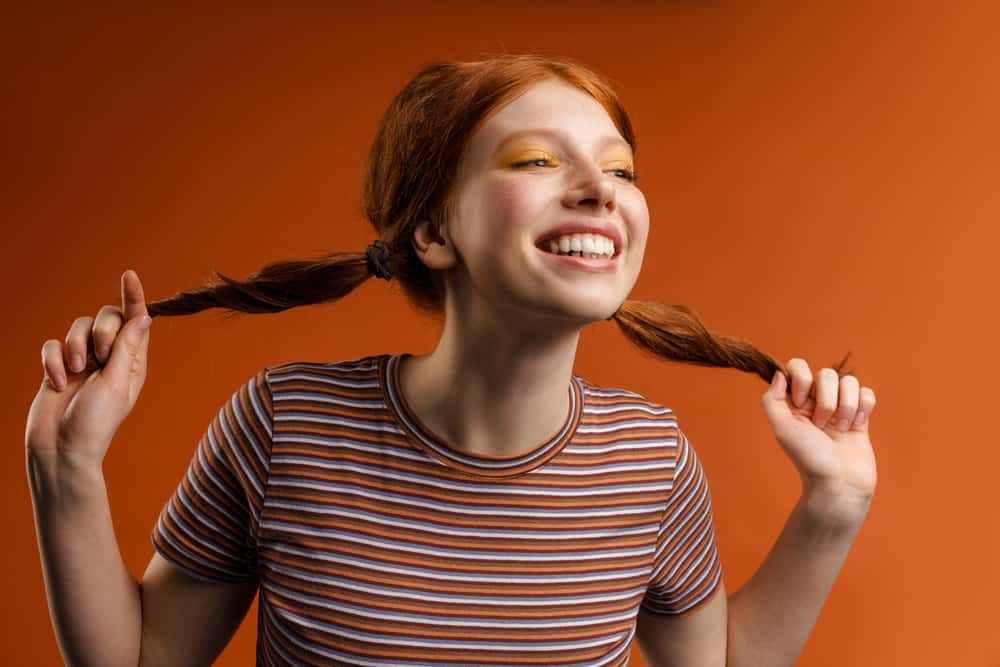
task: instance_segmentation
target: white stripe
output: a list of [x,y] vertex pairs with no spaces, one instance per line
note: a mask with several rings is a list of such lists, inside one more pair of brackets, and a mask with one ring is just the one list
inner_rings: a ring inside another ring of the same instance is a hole
[[[233,454],[247,479],[249,479],[255,490],[258,498],[263,497],[264,493],[261,483],[246,458],[242,449],[233,433],[231,432],[223,410],[217,415],[217,420],[226,440],[227,450]],[[208,431],[213,442],[213,446],[216,452],[221,451],[212,433],[214,429],[209,428]],[[240,410],[235,395],[232,400],[234,413],[239,416]],[[228,466],[228,460],[220,455],[219,462]]]
[[289,567],[281,563],[274,562],[269,564],[269,569],[299,580],[328,587],[334,586],[368,594],[382,595],[392,599],[403,598],[438,604],[471,605],[481,605],[498,608],[564,606],[577,606],[628,600],[645,589],[642,587],[608,593],[579,595],[554,595],[542,597],[492,596],[454,594],[441,594],[424,591],[411,590],[395,586],[380,586],[348,579],[323,576]]
[[676,437],[667,439],[641,440],[615,441],[602,445],[580,443],[569,445],[563,450],[563,454],[583,455],[622,450],[649,450],[656,451],[668,445],[671,449],[676,449]]
[[[217,532],[227,535],[231,539],[238,543],[242,541],[241,536],[226,526],[218,524],[211,519],[194,505],[186,492],[184,491],[183,486],[179,486],[176,491],[176,498],[187,511],[186,513],[213,532]],[[223,517],[229,517],[228,513],[217,506],[210,500],[206,498],[207,502],[218,509]],[[171,515],[174,515],[172,503],[167,505]],[[233,524],[240,525],[240,521],[234,518]],[[238,519],[245,520],[245,516]],[[205,496],[199,496],[201,499]]]
[[601,581],[637,577],[647,573],[648,567],[596,572],[589,574],[573,573],[554,576],[543,574],[520,575],[506,572],[494,575],[480,575],[452,570],[437,571],[425,568],[406,566],[363,557],[342,555],[337,552],[323,552],[315,549],[301,548],[286,544],[274,543],[268,548],[312,561],[316,560],[369,570],[376,570],[398,575],[404,574],[411,577],[449,582],[461,581],[488,585],[514,583],[533,585],[538,584],[561,584],[592,581]]
[[507,620],[500,617],[483,619],[479,618],[466,619],[453,616],[433,616],[422,613],[398,613],[379,607],[363,607],[359,605],[345,603],[336,599],[304,594],[273,582],[269,582],[268,588],[284,598],[294,599],[307,604],[322,607],[343,614],[348,614],[371,619],[377,622],[394,621],[432,626],[499,629],[503,628],[520,629],[555,628],[596,626],[630,619],[635,614],[633,610],[608,615],[567,618],[560,614],[551,619],[535,618]]
[[315,531],[302,528],[294,524],[268,520],[262,520],[261,529],[272,530],[279,532],[304,535],[312,537],[332,537],[347,542],[394,551],[416,553],[437,557],[459,559],[489,563],[500,560],[526,562],[557,563],[570,559],[574,561],[585,560],[599,561],[643,556],[654,553],[655,544],[639,548],[589,551],[559,552],[544,554],[487,551],[475,552],[466,550],[424,547],[413,545],[403,542],[371,538],[364,535],[335,530]]
[[[576,497],[586,498],[591,496],[620,494],[626,491],[630,493],[670,491],[672,484],[669,480],[661,483],[626,483],[616,482],[612,485],[584,487],[579,489],[521,485],[516,486],[491,484],[472,484],[442,480],[411,473],[403,473],[356,463],[340,462],[327,464],[316,461],[317,467],[334,467],[338,470],[356,472],[369,477],[374,481],[383,482],[390,480],[408,482],[426,487],[464,493],[508,495],[506,496],[551,496],[567,498]],[[288,480],[287,476],[272,474],[271,483]],[[322,489],[326,486],[315,482],[305,488]]]
[[289,462],[321,465],[325,462],[331,464],[324,466],[329,468],[336,467],[333,463],[337,455],[344,450],[366,453],[386,459],[387,455],[397,459],[405,459],[413,461],[436,463],[425,453],[419,450],[408,449],[386,443],[371,444],[339,437],[334,438],[317,436],[310,434],[286,433],[278,436],[275,442],[286,442],[293,445],[301,443],[317,445],[328,451],[312,455],[298,452],[292,455],[276,454],[272,456],[272,462]]
[[302,626],[324,631],[334,636],[339,636],[370,643],[410,647],[414,646],[446,650],[517,651],[550,652],[594,647],[619,642],[626,633],[620,633],[612,637],[560,642],[550,641],[543,644],[535,642],[514,642],[510,640],[499,642],[482,642],[470,640],[460,641],[441,639],[426,639],[412,636],[379,634],[358,632],[339,625],[334,625],[314,620],[286,610],[282,610],[283,615],[294,620]]
[[[663,415],[672,414],[672,410],[666,406],[654,407],[647,404],[633,403],[617,403],[609,405],[588,404],[585,410],[586,413],[605,414],[618,412],[635,410],[657,415]],[[669,423],[675,420],[666,419],[664,423]]]
[[308,402],[324,406],[339,406],[355,408],[369,408],[378,409],[384,406],[384,402],[380,399],[356,399],[316,392],[294,391],[288,390],[282,392],[275,397],[275,402],[289,402],[293,401]]
[[623,472],[672,470],[675,466],[674,460],[655,460],[645,462],[595,465],[565,466],[550,465],[545,467],[544,474],[572,476],[605,475]]
[[[384,492],[364,487],[345,484],[330,484],[319,487],[331,494],[342,494],[359,496],[368,499],[456,514],[550,518],[616,517],[651,512],[662,513],[662,503],[638,505],[610,506],[597,509],[583,509],[503,508],[495,505],[483,506],[444,503]],[[271,486],[278,486],[290,488],[309,488],[316,489],[317,485],[291,478],[278,477],[271,481]],[[325,506],[319,503],[293,502],[294,506],[308,511]],[[268,498],[267,505],[269,507],[275,502]]]
[[[662,421],[647,419],[635,419],[633,420],[621,421],[604,424],[598,424],[580,425],[577,430],[578,433],[611,433],[619,431],[636,430],[647,428],[654,428],[663,430],[667,432],[674,431],[673,427],[668,425],[664,425]],[[663,438],[666,440],[674,440],[677,438]]]
[[[406,527],[413,531],[455,537],[469,537],[494,538],[506,540],[533,540],[556,541],[588,540],[630,535],[641,535],[658,531],[658,524],[636,527],[615,526],[609,529],[583,529],[573,528],[561,530],[551,528],[534,531],[518,531],[503,529],[480,529],[455,526],[438,526],[432,523],[407,519],[393,515],[381,515],[375,512],[344,509],[332,505],[321,509],[315,509],[315,513],[331,516],[341,517],[371,524]],[[295,505],[274,500],[268,503],[268,508],[275,507],[287,509],[297,509]]]
[[[208,561],[178,541],[163,525],[161,519],[161,524],[157,534],[162,538],[184,557],[200,564],[209,569],[228,575],[235,578],[246,577],[246,572],[230,570],[220,566],[216,563]],[[217,548],[210,544],[203,544],[212,550],[221,553]],[[182,527],[182,531],[190,537],[190,533]],[[202,544],[201,540],[195,539],[194,541]],[[199,573],[201,576],[205,577],[204,573]]]

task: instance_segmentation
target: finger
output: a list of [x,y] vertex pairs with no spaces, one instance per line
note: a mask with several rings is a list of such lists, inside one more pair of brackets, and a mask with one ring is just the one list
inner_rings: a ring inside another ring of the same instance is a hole
[[131,269],[125,271],[121,277],[122,311],[126,321],[148,314],[142,285],[137,273]]
[[761,400],[765,413],[772,425],[776,426],[792,415],[786,396],[788,381],[786,377],[779,368],[773,376],[771,384],[762,396]]
[[813,382],[813,376],[808,364],[804,359],[798,358],[792,358],[786,363],[786,368],[791,377],[792,399],[794,403],[797,407],[802,408],[810,392]]
[[[149,316],[143,288],[137,272],[130,269],[125,272],[122,277],[122,291],[124,311],[127,320],[131,320]],[[140,353],[144,360],[148,347],[149,336],[147,332],[140,340]]]
[[85,315],[74,320],[68,332],[65,340],[64,365],[70,371],[76,373],[82,372],[86,367],[89,339],[93,322],[93,318]]
[[837,408],[837,402],[839,382],[839,375],[831,368],[823,368],[818,372],[814,386],[814,398],[817,403],[812,415],[812,421],[817,427],[824,428]]
[[860,388],[859,395],[859,407],[852,428],[865,429],[876,404],[876,399],[874,391],[869,387],[865,386]]
[[125,378],[131,375],[141,375],[145,373],[146,351],[148,344],[148,335],[151,319],[146,315],[139,315],[126,322],[115,341],[106,368],[112,377]]
[[66,373],[63,362],[63,347],[61,342],[56,339],[49,339],[43,343],[42,350],[42,363],[44,375],[44,380],[57,391],[62,391],[65,387],[67,383]]
[[848,431],[858,409],[859,401],[859,382],[855,376],[851,375],[846,375],[840,378],[839,385],[839,405],[833,418],[833,422],[837,430],[842,431]]
[[114,305],[105,305],[98,312],[92,326],[92,332],[95,358],[100,364],[105,364],[110,354],[111,348],[123,325],[124,319],[120,308]]

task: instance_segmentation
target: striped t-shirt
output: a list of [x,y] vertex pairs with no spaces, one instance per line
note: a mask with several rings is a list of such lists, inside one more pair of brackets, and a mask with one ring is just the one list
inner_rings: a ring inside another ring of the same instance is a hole
[[156,551],[192,575],[222,582],[259,581],[257,665],[525,665],[568,666],[627,665],[640,605],[650,612],[678,615],[700,607],[717,591],[722,572],[715,539],[708,481],[672,410],[627,390],[598,386],[573,373],[569,387],[570,411],[558,433],[517,458],[493,458],[463,453],[444,444],[420,422],[399,391],[400,355],[382,354],[333,363],[295,362],[264,368],[234,392],[202,435],[185,477],[164,507],[150,537]]

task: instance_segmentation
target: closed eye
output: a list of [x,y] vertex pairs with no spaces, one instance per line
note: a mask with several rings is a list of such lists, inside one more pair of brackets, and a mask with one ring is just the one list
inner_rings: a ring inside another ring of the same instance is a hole
[[550,166],[553,162],[548,158],[534,158],[536,159],[525,160],[516,162],[511,165],[513,167],[529,167],[527,166],[543,167]]
[[607,172],[615,176],[634,183],[638,178],[638,174],[634,170],[626,169],[614,169]]
[[[535,158],[531,160],[522,160],[511,165],[513,167],[544,167],[549,165],[553,162],[547,158]],[[640,175],[630,169],[609,169],[608,172],[631,183],[635,183],[639,178]]]

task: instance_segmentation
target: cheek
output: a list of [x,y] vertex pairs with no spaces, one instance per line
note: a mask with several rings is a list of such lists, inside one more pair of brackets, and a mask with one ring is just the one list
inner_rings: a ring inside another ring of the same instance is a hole
[[466,184],[461,190],[457,200],[456,215],[452,223],[452,237],[465,256],[465,261],[472,263],[495,261],[497,254],[496,250],[524,236],[525,228],[539,223],[545,204],[537,188],[533,188],[523,179],[494,178]]
[[489,208],[487,212],[496,224],[508,228],[515,228],[536,223],[539,211],[545,206],[536,188],[530,188],[524,179],[507,179],[494,182],[487,190],[483,204]]
[[635,191],[633,197],[630,197],[621,202],[622,213],[628,227],[630,236],[633,241],[644,245],[648,236],[649,226],[649,211],[644,197],[641,192]]

